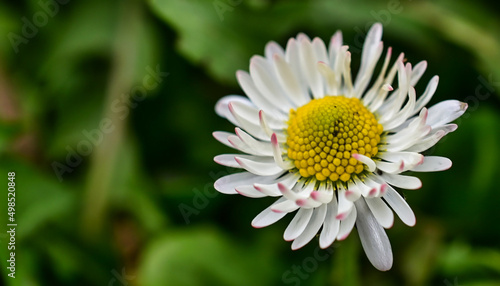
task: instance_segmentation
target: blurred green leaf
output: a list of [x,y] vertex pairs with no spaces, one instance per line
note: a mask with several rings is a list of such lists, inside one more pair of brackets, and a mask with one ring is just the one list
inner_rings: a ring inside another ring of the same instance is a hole
[[[222,9],[218,1],[209,1],[197,0],[193,1],[173,0],[151,0],[150,4],[153,10],[179,33],[178,47],[181,53],[194,62],[206,67],[209,73],[218,79],[227,82],[234,82],[235,78],[234,74],[237,69],[247,69],[250,57],[255,53],[263,53],[264,44],[271,39],[276,39],[294,25],[292,19],[296,20],[305,14],[308,4],[304,2],[287,4],[281,3],[272,7],[272,10],[265,10],[257,11],[250,8],[245,4],[240,4],[232,7],[222,0]],[[276,13],[285,13],[289,17],[283,18],[275,17]]]
[[[0,171],[4,174],[12,169],[18,172],[18,279],[2,278],[7,285],[119,285],[118,275],[124,270],[131,278],[121,284],[136,285],[316,285],[446,285],[445,281],[459,285],[499,285],[500,228],[494,226],[500,198],[496,183],[500,168],[498,147],[500,123],[498,92],[500,49],[498,8],[486,1],[440,0],[406,1],[278,0],[184,0],[68,1],[15,53],[8,37],[9,32],[22,33],[24,17],[30,20],[37,15],[39,22],[47,11],[40,5],[54,2],[50,0],[5,1],[0,4],[0,68],[1,72],[0,105],[7,109],[5,102],[14,102],[19,108],[16,119],[0,122]],[[213,181],[230,171],[214,164],[212,157],[229,149],[210,137],[213,130],[230,130],[234,127],[214,114],[213,107],[217,99],[226,94],[241,93],[241,88],[235,85],[235,70],[247,70],[251,55],[263,55],[266,42],[275,41],[284,46],[289,38],[303,32],[327,41],[337,29],[341,30],[352,54],[353,73],[357,71],[363,39],[374,21],[384,24],[384,48],[392,46],[394,55],[403,51],[409,62],[428,61],[428,68],[416,90],[419,95],[432,75],[440,75],[439,89],[429,105],[441,100],[455,98],[469,103],[469,111],[458,123],[459,129],[447,137],[427,155],[448,156],[453,162],[453,168],[445,172],[417,174],[424,183],[421,191],[402,191],[417,216],[418,224],[408,229],[398,219],[388,232],[395,257],[393,270],[380,273],[369,264],[354,230],[347,240],[334,243],[335,251],[302,278],[293,273],[296,266],[304,268],[318,247],[316,239],[299,251],[291,251],[282,236],[292,215],[265,229],[253,230],[248,223],[273,199],[251,200],[242,196],[205,195],[213,192]],[[105,135],[77,167],[60,182],[50,166],[53,161],[65,163],[68,146],[74,149],[88,138],[82,132],[96,129],[104,118],[113,118],[116,130]],[[157,68],[171,74],[164,82],[148,92],[145,100],[116,112],[108,109],[114,100],[141,86],[148,67]],[[194,207],[198,199],[204,200],[197,216],[186,224],[179,209],[180,203]],[[82,228],[82,211],[94,216],[89,228]],[[7,249],[0,246],[2,273],[5,272]],[[99,235],[84,230],[97,225],[102,226]],[[0,235],[2,246],[7,238],[4,230]],[[0,202],[0,213],[5,214],[6,204]]]
[[269,256],[255,248],[237,245],[214,228],[198,228],[173,231],[157,237],[146,249],[139,268],[138,273],[139,284],[146,286],[152,286],[168,284],[182,286],[205,285],[272,285],[272,261]]
[[[0,35],[5,35],[2,41],[0,41],[0,64],[5,61],[13,58],[12,56],[16,53],[12,45],[11,38],[13,39],[17,39],[16,35],[19,35],[20,27],[20,21],[18,21],[17,14],[13,12],[10,8],[4,6],[0,6]],[[14,40],[14,44],[16,41]]]
[[[460,241],[454,241],[446,248],[441,251],[439,257],[440,266],[447,277],[462,275],[460,276],[472,280],[480,279],[484,281],[484,277],[498,278],[500,274],[500,251],[496,249],[478,248],[474,248],[470,245]],[[482,274],[478,277],[481,272]]]

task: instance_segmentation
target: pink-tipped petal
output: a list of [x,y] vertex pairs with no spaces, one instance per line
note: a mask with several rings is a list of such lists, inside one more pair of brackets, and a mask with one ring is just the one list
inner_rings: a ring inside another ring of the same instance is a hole
[[346,239],[352,230],[356,221],[357,213],[356,207],[353,207],[351,211],[347,216],[345,219],[340,222],[340,228],[337,236],[337,240],[342,240]]
[[324,204],[314,210],[309,222],[304,230],[293,242],[291,248],[294,250],[301,248],[305,245],[315,237],[324,221],[327,209]]
[[308,209],[300,208],[286,229],[284,233],[284,240],[289,241],[291,241],[295,239],[300,235],[301,235],[306,228],[310,220],[313,213],[313,209]]
[[338,234],[340,226],[340,221],[334,218],[337,211],[337,204],[336,199],[334,194],[334,198],[327,206],[327,211],[323,225],[323,228],[320,235],[319,243],[321,248],[326,248],[330,246],[334,241]]
[[260,228],[268,226],[276,222],[288,214],[286,212],[278,213],[274,211],[270,210],[272,206],[283,202],[287,200],[284,198],[280,198],[272,205],[265,209],[255,217],[252,221],[251,225],[255,228]]
[[392,187],[388,186],[386,193],[383,197],[385,201],[389,204],[394,211],[405,224],[409,226],[414,226],[416,222],[415,216],[412,210],[403,198]]
[[280,148],[276,133],[271,134],[271,142],[273,154],[276,165],[277,165],[282,168],[282,169],[287,170],[294,168],[294,164],[290,161],[284,162],[286,161],[283,161],[281,148]]
[[419,165],[411,169],[412,171],[421,172],[433,172],[446,170],[450,168],[451,168],[452,164],[451,160],[445,157],[433,156],[425,156],[424,161]]
[[285,201],[278,203],[272,206],[271,205],[271,210],[278,213],[287,213],[292,212],[298,209],[299,208],[294,201],[286,200]]
[[252,198],[259,198],[266,197],[266,195],[256,190],[253,186],[249,185],[242,185],[244,186],[239,186],[235,188],[236,192],[240,194],[241,195]]

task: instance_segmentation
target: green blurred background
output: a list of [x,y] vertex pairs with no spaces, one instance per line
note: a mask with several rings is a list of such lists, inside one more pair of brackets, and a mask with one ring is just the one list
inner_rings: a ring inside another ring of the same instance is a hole
[[[4,1],[0,5],[0,175],[4,177],[4,202],[0,204],[1,219],[0,248],[3,285],[406,285],[500,285],[500,244],[499,210],[500,194],[495,179],[499,179],[500,105],[500,9],[491,1],[440,0],[432,1],[389,0],[377,1],[168,0]],[[460,128],[427,153],[449,157],[455,163],[450,171],[420,175],[424,185],[419,191],[402,191],[418,217],[416,227],[408,228],[398,220],[388,232],[395,256],[393,269],[382,273],[372,267],[363,253],[355,229],[347,241],[337,242],[329,251],[318,250],[317,240],[298,251],[290,251],[290,243],[282,240],[282,234],[291,216],[265,229],[253,229],[249,222],[273,200],[216,194],[213,188],[214,180],[233,171],[213,163],[213,156],[231,151],[211,137],[212,130],[232,131],[233,126],[213,113],[213,105],[224,95],[242,93],[235,79],[235,70],[247,70],[250,56],[263,53],[264,45],[272,39],[283,45],[300,31],[327,41],[337,29],[341,29],[353,55],[353,71],[358,67],[362,41],[370,25],[377,20],[384,24],[384,47],[392,46],[395,54],[403,52],[412,64],[427,59],[429,68],[416,88],[420,95],[433,74],[440,75],[440,84],[432,103],[451,98],[468,102],[469,110],[458,122]],[[16,171],[16,279],[7,277],[7,172]]]

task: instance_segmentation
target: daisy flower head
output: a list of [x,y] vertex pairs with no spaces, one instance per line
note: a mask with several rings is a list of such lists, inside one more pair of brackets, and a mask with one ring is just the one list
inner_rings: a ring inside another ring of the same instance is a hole
[[392,49],[388,48],[377,74],[373,73],[384,52],[382,38],[382,24],[376,23],[370,29],[364,42],[359,70],[355,78],[351,74],[351,54],[348,46],[344,45],[340,30],[334,34],[327,48],[324,42],[318,38],[312,40],[303,34],[289,40],[285,49],[274,42],[267,43],[264,56],[255,56],[250,59],[250,72],[237,71],[237,79],[246,96],[229,95],[220,99],[216,105],[216,113],[236,126],[235,133],[217,131],[212,134],[218,141],[237,150],[237,154],[218,155],[213,159],[221,165],[242,169],[242,172],[225,176],[215,181],[214,188],[223,194],[240,194],[252,198],[275,197],[276,201],[253,219],[252,226],[259,228],[271,225],[289,214],[293,216],[284,233],[284,239],[292,242],[291,249],[301,248],[319,234],[319,245],[326,249],[336,240],[344,240],[356,226],[364,250],[369,260],[377,269],[385,271],[391,268],[393,260],[390,242],[384,229],[393,226],[395,212],[406,225],[413,226],[416,222],[413,211],[395,188],[418,189],[422,184],[417,177],[400,174],[407,171],[420,172],[442,171],[450,168],[452,163],[448,158],[420,154],[433,146],[448,133],[456,130],[457,125],[450,123],[465,112],[467,105],[456,100],[447,100],[426,108],[438,85],[438,77],[434,76],[418,98],[414,87],[426,70],[427,63],[423,61],[414,66],[405,62],[403,53],[391,61]]

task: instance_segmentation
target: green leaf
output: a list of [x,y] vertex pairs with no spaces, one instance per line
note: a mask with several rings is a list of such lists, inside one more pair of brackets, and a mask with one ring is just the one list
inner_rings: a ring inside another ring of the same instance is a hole
[[[179,32],[178,48],[182,54],[194,62],[205,66],[210,74],[221,81],[230,82],[235,82],[235,73],[237,69],[247,69],[250,57],[256,53],[263,54],[264,44],[272,39],[278,40],[279,36],[292,28],[294,20],[301,15],[305,15],[304,9],[308,5],[304,3],[287,5],[276,5],[272,10],[254,10],[244,4],[233,6],[226,6],[228,1],[207,1],[159,0],[150,0],[150,4],[153,10],[163,19]],[[276,13],[287,13],[287,19],[276,17]]]
[[163,285],[164,284],[182,286],[209,285],[272,285],[272,257],[250,245],[238,246],[214,228],[198,228],[196,229],[186,229],[170,232],[157,237],[154,241],[149,244],[144,253],[138,271],[138,280],[140,285],[149,286]]

